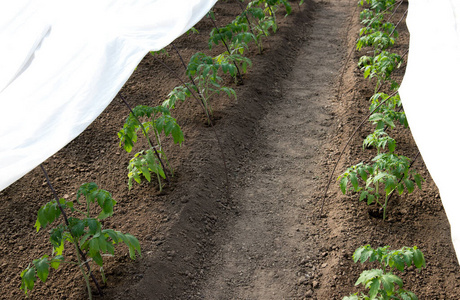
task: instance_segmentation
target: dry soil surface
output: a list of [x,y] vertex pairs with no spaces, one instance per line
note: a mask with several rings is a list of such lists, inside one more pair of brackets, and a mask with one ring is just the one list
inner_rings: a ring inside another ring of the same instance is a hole
[[[92,181],[110,192],[118,202],[114,216],[104,222],[104,227],[131,233],[140,239],[143,257],[131,262],[124,247],[118,249],[114,258],[107,257],[105,271],[108,281],[103,287],[104,296],[94,296],[98,299],[337,299],[359,290],[354,285],[361,271],[375,266],[354,264],[351,257],[355,249],[362,245],[402,247],[417,245],[425,254],[427,268],[418,273],[411,268],[401,276],[407,289],[414,291],[422,299],[458,299],[460,271],[450,239],[449,225],[436,188],[419,156],[414,166],[426,180],[421,191],[392,198],[387,221],[375,217],[375,209],[359,202],[356,195],[342,195],[334,179],[350,165],[369,160],[375,154],[372,149],[362,150],[362,139],[373,130],[369,124],[358,131],[340,162],[325,201],[324,212],[320,216],[320,208],[329,175],[342,149],[356,127],[367,114],[374,83],[363,79],[356,65],[360,54],[353,50],[360,26],[355,0],[306,0],[301,7],[292,1],[293,13],[285,19],[282,7],[277,14],[279,31],[264,40],[264,50],[261,55],[253,45],[248,52],[253,64],[243,79],[245,84],[237,85],[228,77],[223,83],[234,88],[238,96],[237,100],[219,96],[212,100],[214,127],[208,126],[200,107],[192,98],[181,104],[173,112],[184,132],[186,142],[180,147],[166,140],[164,146],[175,172],[172,182],[160,193],[154,183],[143,182],[129,191],[127,187],[127,165],[134,152],[146,147],[145,141],[140,141],[132,153],[125,153],[118,145],[117,134],[128,115],[128,110],[117,97],[96,121],[76,139],[44,163],[54,186],[61,197],[72,201],[80,184]],[[40,169],[37,168],[0,193],[0,282],[2,299],[25,299],[20,287],[20,273],[34,259],[51,252],[46,229],[36,233],[33,227],[38,208],[53,198]],[[170,55],[146,56],[121,92],[131,105],[158,105],[180,81],[158,61],[163,61],[177,74],[185,79],[183,66],[173,47],[167,46]],[[30,299],[83,299],[87,297],[83,279],[76,268],[66,266],[51,273],[47,283],[37,282]],[[181,36],[174,44],[186,62],[198,50],[215,56],[224,50],[218,46],[208,51],[208,35],[213,25],[207,17],[195,26],[201,33]],[[219,1],[214,9],[218,26],[225,25],[242,11],[236,1]],[[407,129],[398,127],[391,132],[398,142],[398,153],[414,158],[418,150]],[[407,58],[409,36],[403,19],[408,3],[403,2],[392,17],[394,22],[401,20],[399,45],[392,50]],[[399,82],[404,73],[404,66],[395,73]],[[69,246],[65,253],[72,259],[72,252]]]

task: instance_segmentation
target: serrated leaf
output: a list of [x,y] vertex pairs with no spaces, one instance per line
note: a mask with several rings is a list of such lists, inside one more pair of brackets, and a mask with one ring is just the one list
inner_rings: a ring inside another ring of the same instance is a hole
[[395,189],[397,184],[393,177],[390,176],[386,178],[385,185],[385,191],[388,196],[394,189]]
[[362,246],[355,250],[355,251],[353,255],[353,261],[356,263],[359,259],[360,261],[361,254],[362,256],[363,251],[365,251],[367,246]]
[[403,180],[405,184],[409,194],[413,192],[415,188],[414,184],[410,179],[406,178]]
[[367,198],[368,198],[367,204],[369,205],[372,204],[375,200],[375,196],[371,194],[369,194]]
[[375,278],[381,277],[383,275],[383,271],[379,269],[374,269],[370,270],[366,270],[361,273],[360,276],[355,284],[356,285],[363,284],[364,286],[368,282]]
[[369,295],[370,299],[374,299],[378,293],[379,292],[380,284],[380,280],[378,278],[374,278],[371,283],[369,287]]
[[423,254],[419,249],[415,249],[413,257],[414,265],[418,268],[426,267],[425,259]]
[[355,191],[357,191],[359,187],[358,180],[356,174],[356,173],[352,172],[354,173],[350,173],[350,180]]
[[49,274],[49,268],[50,266],[48,260],[48,256],[46,255],[39,259],[33,260],[33,264],[35,265],[36,269],[37,275],[40,279],[42,282],[46,282],[47,278]]
[[374,253],[373,249],[372,249],[369,247],[365,249],[361,254],[360,258],[360,262],[363,263],[369,259],[372,255]]
[[360,176],[361,176],[362,180],[366,182],[368,178],[368,175],[365,169],[365,168],[360,167],[357,171]]
[[95,253],[93,256],[91,256],[96,263],[97,264],[101,267],[103,266],[103,260],[101,255],[100,252]]
[[70,230],[73,236],[78,237],[79,237],[82,235],[83,235],[85,227],[85,222],[82,220],[77,220],[70,228]]
[[404,270],[405,266],[405,264],[404,257],[402,257],[398,255],[397,255],[393,257],[393,266],[397,268],[398,270],[402,272]]
[[381,280],[385,291],[387,291],[387,295],[390,291],[394,291],[395,287],[394,285],[397,284],[401,289],[403,285],[403,281],[398,276],[391,274],[385,274],[381,276]]
[[404,191],[404,185],[403,183],[399,183],[397,187],[399,195],[401,195]]
[[55,269],[58,269],[59,265],[60,267],[61,262],[65,261],[64,260],[64,257],[61,255],[56,255],[50,262],[50,266]]
[[25,294],[27,295],[28,290],[32,290],[34,286],[34,284],[37,278],[36,277],[35,273],[36,271],[34,267],[29,267],[23,271],[20,275],[21,279],[21,289],[24,290]]
[[419,188],[420,189],[422,189],[421,185],[422,179],[420,175],[418,174],[416,174],[412,177],[414,177],[414,180],[415,182]]
[[86,221],[87,224],[89,228],[89,230],[88,232],[93,235],[100,230],[101,226],[100,222],[95,219],[91,218],[87,218]]
[[413,252],[411,251],[405,251],[403,254],[404,262],[405,262],[407,266],[411,266],[413,261]]
[[348,181],[348,177],[344,176],[343,176],[340,181],[340,188],[343,194],[346,194],[347,187]]

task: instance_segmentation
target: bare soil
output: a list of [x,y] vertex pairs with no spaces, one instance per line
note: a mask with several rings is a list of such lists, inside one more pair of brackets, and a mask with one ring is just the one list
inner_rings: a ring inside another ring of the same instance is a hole
[[[458,299],[460,270],[450,239],[450,229],[437,189],[419,156],[414,166],[426,179],[422,191],[417,190],[412,194],[393,197],[390,203],[388,220],[374,217],[374,208],[358,202],[356,195],[342,195],[334,179],[349,165],[368,160],[375,154],[372,149],[362,150],[361,141],[371,130],[370,123],[361,128],[340,162],[325,201],[324,212],[320,217],[321,203],[330,173],[349,137],[368,112],[368,100],[373,92],[373,83],[363,79],[356,65],[360,54],[353,50],[360,25],[355,0],[307,0],[300,8],[292,1],[293,14],[285,18],[283,8],[278,13],[279,31],[264,41],[264,52],[260,55],[254,47],[249,50],[253,65],[245,75],[243,85],[237,85],[227,77],[225,84],[237,90],[238,100],[218,97],[211,102],[214,112],[214,129],[207,126],[202,110],[193,99],[180,104],[174,113],[184,132],[186,142],[180,147],[166,141],[166,151],[176,173],[171,183],[161,194],[155,184],[145,182],[129,191],[127,187],[127,165],[134,152],[146,146],[142,140],[130,155],[119,148],[117,134],[128,115],[128,110],[117,97],[99,117],[76,139],[44,163],[54,186],[62,198],[73,199],[80,184],[92,181],[112,193],[118,203],[113,216],[103,226],[136,235],[141,242],[142,258],[131,262],[125,248],[118,249],[114,258],[106,258],[107,284],[103,286],[104,296],[96,299],[339,299],[359,290],[354,284],[362,270],[375,266],[354,264],[351,257],[355,249],[362,245],[402,247],[417,245],[425,254],[427,268],[418,273],[411,268],[401,275],[407,289],[414,291],[421,299]],[[39,207],[53,198],[39,167],[35,169],[0,193],[0,249],[1,299],[23,299],[19,274],[34,259],[51,252],[46,230],[36,233],[33,227]],[[132,105],[157,105],[180,83],[166,68],[151,56],[146,56],[121,92]],[[47,283],[37,282],[30,299],[87,299],[84,281],[76,268],[67,266],[51,273]],[[215,55],[223,50],[218,47],[208,51],[207,38],[213,24],[205,17],[196,27],[200,33],[182,36],[174,43],[186,62],[197,50]],[[408,129],[398,127],[391,132],[398,142],[398,153],[413,158],[418,151]],[[225,25],[241,11],[236,1],[219,1],[214,9],[218,25]],[[403,17],[408,4],[404,2],[393,17],[394,23],[403,18],[399,28],[401,36],[395,53],[406,54],[410,38]],[[184,70],[174,48],[168,46],[169,56],[163,54],[158,57],[184,79]],[[403,79],[403,67],[396,72],[398,80]],[[225,157],[227,169],[223,167],[222,152]],[[222,147],[217,144],[216,132]],[[66,254],[72,256],[70,246]]]

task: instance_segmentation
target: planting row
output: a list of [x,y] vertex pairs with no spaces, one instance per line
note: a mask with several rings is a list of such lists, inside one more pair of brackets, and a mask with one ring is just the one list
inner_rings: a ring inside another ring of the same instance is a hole
[[[183,81],[181,76],[170,72],[183,83],[171,91],[165,101],[160,106],[148,106],[142,105],[131,108],[122,94],[117,94],[129,108],[130,113],[118,134],[120,145],[129,154],[141,135],[147,140],[148,148],[137,152],[129,162],[128,169],[128,189],[132,188],[134,182],[141,183],[144,179],[156,185],[160,192],[174,174],[163,145],[165,139],[172,138],[173,142],[180,145],[184,140],[184,135],[178,122],[172,113],[174,109],[179,103],[191,98],[199,102],[209,126],[213,126],[212,98],[222,93],[230,97],[237,97],[234,89],[223,85],[223,76],[232,76],[234,84],[243,84],[243,75],[252,64],[250,58],[246,56],[249,47],[255,47],[260,55],[264,50],[263,43],[265,38],[277,31],[277,11],[282,7],[288,16],[291,12],[291,4],[286,0],[256,0],[247,3],[235,1],[241,8],[241,14],[226,26],[220,27],[216,26],[214,13],[210,11],[207,16],[215,24],[209,36],[209,49],[222,44],[225,51],[213,57],[201,52],[194,54],[188,63],[185,63],[176,47],[172,45],[183,64],[187,82]],[[102,295],[101,288],[93,273],[98,269],[104,282],[103,256],[114,256],[114,247],[121,243],[127,245],[132,260],[142,253],[139,241],[132,235],[109,229],[103,228],[103,220],[113,215],[113,207],[117,203],[109,192],[99,188],[95,183],[85,183],[78,190],[75,201],[68,201],[58,197],[51,184],[45,170],[41,167],[56,198],[39,208],[35,227],[37,231],[55,225],[50,231],[50,242],[52,246],[52,253],[33,260],[21,274],[21,288],[27,295],[33,288],[38,279],[46,283],[51,268],[58,269],[61,264],[70,264],[78,267],[86,283],[89,299],[93,299],[90,281],[96,286],[98,295]],[[74,249],[75,262],[63,252],[67,245]],[[154,58],[171,70],[158,56],[158,52],[165,53],[164,49],[157,52],[151,52]],[[192,28],[189,33],[194,34],[196,30]],[[62,215],[62,221],[57,221]]]
[[[401,66],[404,57],[391,51],[398,38],[397,28],[402,19],[396,25],[390,21],[403,1],[389,0],[359,0],[359,5],[365,7],[360,14],[360,19],[363,26],[360,30],[356,48],[359,51],[365,50],[372,55],[361,56],[358,63],[364,77],[375,84],[374,93],[370,99],[368,120],[374,125],[374,131],[363,140],[363,149],[375,149],[377,155],[368,163],[362,162],[347,168],[345,172],[339,176],[340,188],[345,195],[350,189],[360,201],[366,201],[368,205],[374,205],[378,207],[384,221],[386,219],[388,203],[392,195],[396,191],[401,195],[406,191],[411,194],[417,185],[420,189],[423,179],[412,167],[412,160],[405,156],[396,153],[397,141],[387,133],[398,126],[409,128],[398,92],[399,85],[392,76],[393,71]],[[374,250],[368,245],[357,249],[353,256],[354,262],[378,262],[381,269],[365,270],[360,276],[355,285],[362,285],[367,290],[367,294],[363,292],[342,298],[346,300],[371,299],[418,299],[414,293],[403,289],[403,280],[394,274],[394,270],[404,271],[405,267],[414,264],[418,270],[425,266],[425,260],[421,251],[415,247],[404,247],[398,250],[391,251],[388,246]]]

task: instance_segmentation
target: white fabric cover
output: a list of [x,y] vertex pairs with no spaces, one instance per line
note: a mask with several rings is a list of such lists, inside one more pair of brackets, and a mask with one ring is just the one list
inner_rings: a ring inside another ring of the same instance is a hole
[[409,11],[407,22],[410,33],[410,48],[407,69],[400,91],[402,101],[412,133],[428,169],[440,192],[441,199],[450,223],[453,243],[460,262],[460,195],[457,190],[460,185],[457,176],[460,169],[460,161],[457,156],[460,144],[458,126],[460,111],[460,26],[460,0],[410,0],[409,5]]
[[160,50],[192,27],[210,10],[217,0],[80,0],[76,1],[60,0],[14,0],[0,2],[0,104],[0,190],[5,188],[52,155],[81,133],[108,105],[131,75],[137,65],[149,51]]

